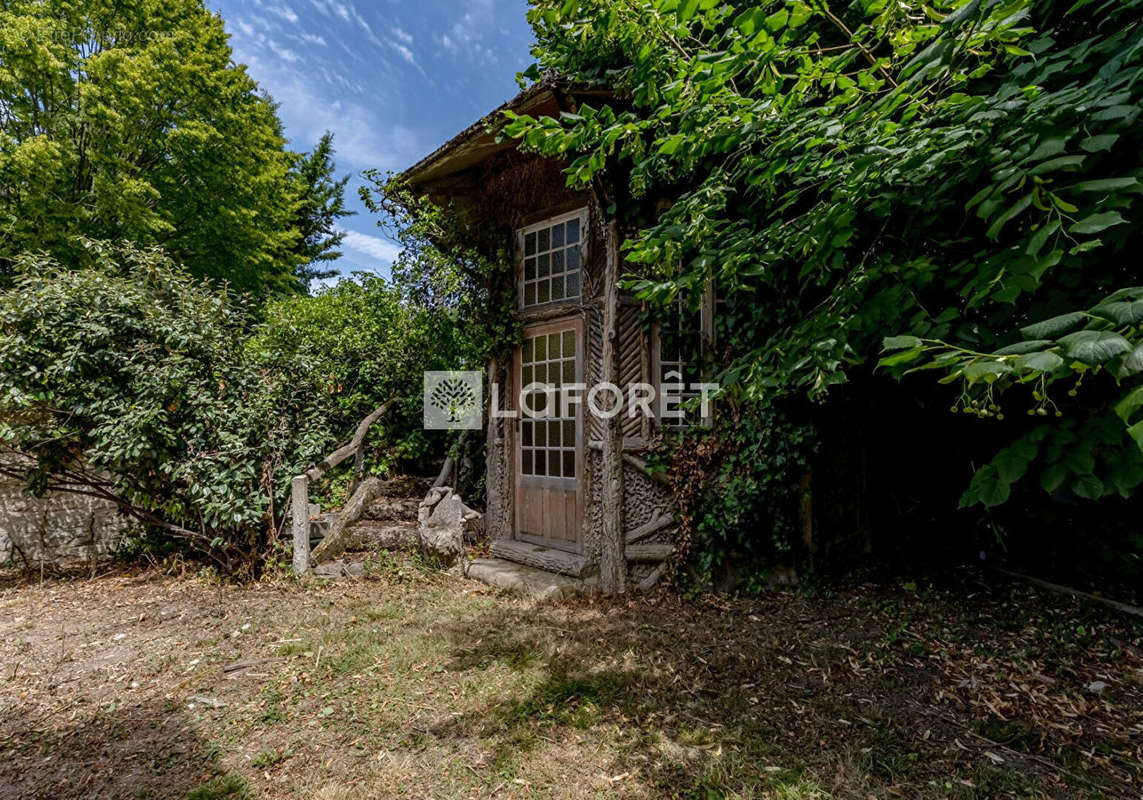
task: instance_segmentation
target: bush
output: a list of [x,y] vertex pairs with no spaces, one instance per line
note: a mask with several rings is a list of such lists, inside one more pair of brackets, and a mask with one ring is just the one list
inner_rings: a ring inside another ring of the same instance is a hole
[[423,370],[457,369],[468,360],[454,315],[444,308],[429,309],[404,297],[402,291],[381,277],[360,273],[351,281],[345,280],[313,297],[294,297],[270,303],[265,310],[267,319],[250,340],[247,351],[261,363],[306,363],[320,383],[320,395],[314,399],[329,429],[346,438],[362,418],[389,399],[398,398],[397,409],[372,427],[367,442],[367,466],[374,472],[421,469],[426,459],[439,456],[444,447],[444,436],[424,431],[422,423]]
[[20,475],[34,494],[54,489],[100,496],[116,502],[125,513],[208,556],[226,571],[253,570],[276,537],[288,477],[333,440],[315,407],[317,367],[303,352],[270,359],[243,346],[253,323],[243,303],[190,277],[160,252],[87,241],[94,267],[69,271],[47,256],[23,256],[13,289],[0,294],[0,451],[7,473]]

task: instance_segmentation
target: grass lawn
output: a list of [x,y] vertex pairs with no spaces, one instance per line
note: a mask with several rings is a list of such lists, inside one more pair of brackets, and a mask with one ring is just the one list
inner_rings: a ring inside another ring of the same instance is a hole
[[[1143,628],[1129,618],[1017,585],[985,586],[968,578],[956,588],[862,586],[814,595],[782,592],[749,599],[686,601],[667,594],[621,603],[588,600],[571,606],[537,605],[455,577],[423,571],[414,560],[390,557],[371,563],[367,578],[326,583],[283,578],[251,586],[225,586],[199,577],[120,567],[100,576],[0,576],[0,798],[243,798],[494,797],[881,798],[1136,797],[1143,795]],[[256,662],[230,672],[222,668],[239,661]]]

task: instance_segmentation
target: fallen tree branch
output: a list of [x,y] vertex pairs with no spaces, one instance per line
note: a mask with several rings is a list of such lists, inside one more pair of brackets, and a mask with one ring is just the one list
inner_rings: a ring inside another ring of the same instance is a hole
[[327,456],[322,461],[306,470],[304,474],[310,481],[314,481],[355,453],[362,447],[366,435],[371,425],[387,413],[395,403],[396,399],[390,399],[375,410],[361,421],[350,441]]
[[997,567],[990,567],[995,571],[1008,576],[1019,579],[1050,591],[1096,602],[1125,613],[1143,618],[1143,608],[1138,607],[1085,592],[1030,576]]
[[342,509],[336,513],[328,533],[310,554],[309,562],[311,566],[336,558],[346,550],[349,544],[348,529],[361,518],[365,510],[381,493],[385,484],[376,477],[370,477],[360,485]]

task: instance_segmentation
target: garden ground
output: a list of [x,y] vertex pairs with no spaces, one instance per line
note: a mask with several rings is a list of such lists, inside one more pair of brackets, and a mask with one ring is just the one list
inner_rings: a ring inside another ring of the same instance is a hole
[[668,594],[617,603],[536,604],[421,567],[415,558],[382,554],[369,563],[366,578],[323,582],[282,577],[247,586],[224,585],[188,571],[105,566],[103,574],[31,576],[12,570],[0,573],[0,792],[3,798],[198,798],[532,797],[861,798],[1140,797],[1143,766],[1143,628],[1135,619],[1017,584],[992,582],[967,573],[941,588],[909,584],[687,600]]

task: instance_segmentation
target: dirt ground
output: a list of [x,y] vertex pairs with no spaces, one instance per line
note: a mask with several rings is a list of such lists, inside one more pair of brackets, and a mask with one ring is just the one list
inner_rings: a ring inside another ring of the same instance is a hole
[[539,605],[423,568],[414,559],[381,555],[370,561],[366,578],[325,582],[282,578],[248,586],[222,585],[197,575],[107,566],[100,575],[30,576],[0,571],[0,798],[246,798],[493,797],[880,798],[1143,797],[1143,627],[1140,620],[1013,583],[991,584],[969,574],[942,588],[911,584],[775,593],[753,598],[684,600],[667,593],[625,602],[585,601],[569,605]]

